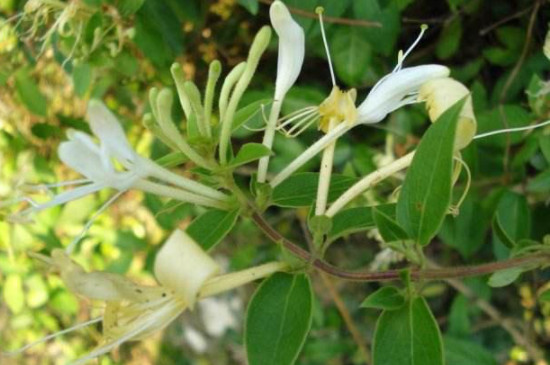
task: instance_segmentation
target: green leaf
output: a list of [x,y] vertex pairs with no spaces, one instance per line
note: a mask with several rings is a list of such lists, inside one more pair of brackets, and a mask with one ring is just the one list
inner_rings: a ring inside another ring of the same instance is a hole
[[462,204],[458,216],[447,216],[439,233],[439,236],[444,243],[454,248],[465,258],[469,258],[480,249],[485,241],[487,229],[490,221],[481,204],[475,198],[468,196]]
[[550,170],[547,170],[539,174],[532,179],[531,179],[527,185],[527,189],[529,192],[544,193],[550,191]]
[[[285,207],[293,207],[310,206],[316,199],[319,175],[318,173],[304,172],[306,173],[298,173],[291,176],[273,189],[272,204]],[[334,200],[357,181],[357,179],[343,175],[333,174],[331,178],[329,193],[329,202]]]
[[393,219],[375,207],[373,209],[373,218],[380,233],[380,234],[385,242],[390,242],[407,240],[409,238],[407,234],[401,226]]
[[258,12],[259,7],[259,3],[258,0],[238,0],[238,3],[248,10],[251,14],[256,15]]
[[360,307],[365,308],[371,308],[387,310],[396,310],[402,307],[405,303],[405,298],[401,291],[397,288],[392,286],[387,286],[379,289],[370,295],[361,303]]
[[238,166],[243,165],[248,163],[259,159],[262,157],[267,156],[271,154],[271,150],[262,144],[258,143],[248,143],[241,147],[234,159],[231,160],[227,166],[227,167],[234,168]]
[[507,247],[511,249],[515,246],[515,241],[512,239],[510,237],[506,232],[504,228],[503,228],[499,218],[497,214],[493,220],[492,228],[495,236],[499,241]]
[[436,54],[438,58],[443,59],[447,59],[454,55],[459,48],[461,38],[462,34],[462,25],[460,17],[454,17],[451,21],[446,23],[441,33],[437,42],[436,50]]
[[502,270],[500,270],[492,274],[489,279],[488,285],[492,287],[501,287],[506,286],[514,282],[522,273],[524,269],[517,267],[513,268]]
[[383,26],[370,28],[365,33],[365,38],[371,45],[374,51],[388,57],[394,51],[394,47],[401,30],[400,14],[398,8],[395,4],[391,4],[384,8],[381,5],[382,1],[378,0],[372,0],[368,1],[353,1],[353,7],[355,18],[360,19],[380,22]]
[[424,298],[419,297],[412,300],[398,310],[384,311],[378,319],[374,335],[373,350],[373,365],[444,365],[441,335],[437,323],[430,310]]
[[539,302],[540,301],[550,302],[550,289],[547,289],[541,293],[538,298],[539,298]]
[[23,68],[15,73],[15,86],[19,97],[29,111],[36,115],[44,117],[47,115],[47,100],[39,89],[37,84],[31,77],[27,69]]
[[426,132],[417,148],[412,162],[405,179],[397,204],[396,214],[398,224],[405,228],[411,238],[421,245],[428,244],[440,227],[448,210],[451,200],[454,142],[456,127],[456,122],[464,100],[458,102],[442,114],[436,122],[432,124]]
[[289,365],[294,364],[303,346],[312,323],[312,302],[313,296],[309,279],[305,274],[294,275],[283,273],[276,273],[261,284],[251,300],[247,310],[244,341],[249,365]]
[[73,69],[72,76],[73,80],[74,90],[77,96],[81,97],[85,94],[89,87],[91,82],[92,70],[88,63],[81,63],[76,65]]
[[[232,131],[236,130],[249,121],[256,115],[262,112],[262,106],[266,106],[271,103],[271,99],[261,99],[251,103],[244,107],[236,111],[233,120],[232,127]],[[267,107],[265,112],[268,112],[269,108]]]
[[236,221],[239,214],[239,210],[228,211],[216,210],[210,210],[196,218],[187,228],[186,231],[204,250],[210,250],[222,240],[231,230],[235,224]]
[[51,125],[48,123],[36,123],[31,127],[31,131],[33,135],[41,139],[46,139],[59,136],[61,135],[61,131],[58,127]]
[[468,340],[460,339],[445,335],[444,339],[445,357],[446,364],[451,365],[498,365],[492,354],[487,350],[475,342]]
[[128,16],[133,14],[137,12],[143,5],[145,1],[146,0],[120,0],[116,2],[116,5],[122,16]]
[[454,298],[451,305],[448,321],[448,327],[447,332],[453,335],[464,337],[469,335],[471,330],[471,324],[469,314],[469,309],[471,305],[469,302],[468,298],[461,294],[457,294]]
[[3,287],[3,293],[4,301],[8,307],[12,312],[16,314],[22,311],[25,302],[22,281],[20,276],[16,274],[11,274],[6,277]]
[[182,49],[183,41],[183,32],[181,32],[181,24],[167,4],[162,1],[146,1],[136,14],[135,25],[135,35],[134,40],[136,44],[144,54],[147,57],[159,68],[168,68],[175,57]]
[[[515,105],[505,105],[477,114],[477,125],[478,129],[477,133],[480,134],[492,131],[508,128],[523,127],[529,125],[533,120],[532,116],[523,107]],[[503,148],[507,146],[508,142],[513,145],[520,143],[525,138],[525,134],[521,133],[505,133],[507,134],[496,135],[476,140],[476,144],[484,146]]]
[[365,36],[364,28],[356,27],[343,26],[338,28],[334,34],[330,43],[334,60],[335,71],[338,78],[348,85],[358,85],[365,76],[371,60],[371,47]]
[[493,230],[493,241],[497,257],[500,258],[507,256],[507,251],[503,249],[502,245],[506,246],[515,245],[516,242],[524,238],[529,238],[531,225],[531,213],[525,196],[519,194],[511,191],[506,191],[500,198],[494,218]]
[[[371,229],[376,227],[373,217],[373,213],[372,212],[374,207],[357,207],[343,210],[336,214],[332,219],[332,227],[327,239],[332,241],[346,234],[348,234]],[[377,209],[393,219],[395,219],[395,204],[376,205]]]

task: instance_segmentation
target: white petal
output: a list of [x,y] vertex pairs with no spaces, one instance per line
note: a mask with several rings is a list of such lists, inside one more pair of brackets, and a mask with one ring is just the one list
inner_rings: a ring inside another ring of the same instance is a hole
[[175,296],[183,300],[192,308],[200,289],[206,280],[219,272],[219,266],[194,240],[183,231],[179,230],[175,230],[165,243],[156,256],[154,267],[155,276],[161,285],[174,291]]
[[395,110],[403,105],[403,99],[413,93],[417,93],[421,85],[430,80],[448,76],[450,72],[447,67],[439,65],[424,65],[408,68],[404,68],[396,72],[387,75],[376,84],[367,97],[358,108],[359,116],[359,123],[368,124],[372,124],[380,122],[389,113]]
[[287,92],[295,82],[301,70],[304,58],[305,48],[305,39],[303,29],[295,22],[286,6],[280,1],[274,1],[270,8],[270,17],[272,25],[276,32],[279,38],[279,46],[276,85],[275,100],[282,100]]
[[100,101],[92,99],[88,105],[88,117],[90,122],[90,126],[93,132],[115,157],[117,157],[122,163],[133,160],[135,153],[130,145],[120,124],[117,119],[109,109]]
[[75,200],[87,195],[94,193],[106,187],[105,183],[98,183],[94,182],[86,185],[80,186],[76,188],[66,191],[54,196],[51,200],[47,202],[31,208],[34,211],[40,211],[57,205],[61,205],[73,200]]
[[89,145],[82,143],[80,140],[75,139],[63,142],[58,146],[58,155],[61,161],[65,164],[89,179],[96,182],[105,180],[105,167],[99,154],[99,149],[91,149]]

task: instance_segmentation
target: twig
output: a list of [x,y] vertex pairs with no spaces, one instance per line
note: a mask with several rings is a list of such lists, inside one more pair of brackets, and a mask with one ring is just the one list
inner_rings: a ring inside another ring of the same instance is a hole
[[496,22],[486,27],[479,31],[479,35],[483,36],[490,32],[501,25],[506,23],[509,21],[522,16],[527,13],[536,5],[534,3],[526,8],[508,16],[503,18]]
[[498,309],[485,300],[477,296],[470,288],[460,281],[455,279],[446,279],[445,281],[451,286],[470,300],[488,316],[501,326],[512,338],[516,344],[524,348],[529,354],[531,358],[538,361],[544,359],[540,349],[539,349],[526,338],[513,324],[511,320],[502,316],[498,310]]
[[[355,19],[344,18],[334,17],[323,15],[323,20],[328,23],[340,24],[352,26],[369,27],[376,27],[380,28],[383,26],[380,22]],[[286,5],[291,13],[307,18],[318,19],[318,15],[312,12],[297,8]],[[259,0],[259,2],[267,5],[271,5],[274,0]]]
[[350,313],[335,287],[329,276],[323,273],[320,273],[320,276],[324,284],[332,298],[346,326],[351,334],[353,339],[362,355],[366,364],[368,364],[370,357],[368,349],[365,345],[367,342],[362,336],[360,332],[356,326],[352,318]]
[[509,76],[502,90],[500,97],[500,103],[503,103],[507,93],[511,85],[515,79],[523,64],[527,55],[528,50],[530,45],[534,26],[536,20],[536,16],[540,6],[540,0],[537,0],[534,5],[530,18],[527,32],[525,40],[523,49],[521,55]]
[[[294,255],[304,261],[309,262],[318,270],[326,273],[332,276],[345,280],[363,282],[371,282],[375,281],[379,282],[400,280],[402,270],[373,271],[348,271],[334,266],[321,259],[312,257],[310,253],[291,241],[285,238],[277,231],[258,213],[254,212],[251,217],[257,226],[273,241],[281,244]],[[417,268],[411,268],[411,279],[415,281],[426,280],[442,280],[475,276],[479,276],[495,272],[500,270],[529,265],[538,265],[550,262],[550,255],[542,253],[538,253],[532,255],[473,266],[463,266],[435,269],[431,269],[421,270]]]

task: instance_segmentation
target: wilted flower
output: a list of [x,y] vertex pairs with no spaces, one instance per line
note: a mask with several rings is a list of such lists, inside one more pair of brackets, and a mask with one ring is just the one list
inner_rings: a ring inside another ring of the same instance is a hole
[[431,121],[434,122],[449,108],[461,99],[466,98],[465,103],[459,115],[455,140],[455,148],[459,151],[469,144],[476,134],[477,124],[473,109],[470,91],[461,83],[451,78],[442,78],[426,82],[420,89],[418,96],[418,101],[425,101],[429,116]]
[[[218,276],[220,269],[218,264],[190,237],[184,231],[175,230],[157,254],[154,265],[154,272],[158,282],[158,286],[146,286],[135,283],[122,275],[104,272],[87,272],[79,265],[69,258],[63,250],[57,249],[53,250],[50,257],[32,254],[49,265],[60,274],[61,278],[70,291],[77,295],[92,300],[105,302],[103,314],[100,318],[86,323],[88,325],[101,321],[103,334],[101,344],[91,352],[72,364],[79,364],[107,353],[125,342],[141,340],[166,327],[184,311],[193,308],[198,299],[229,290],[286,268],[286,264],[275,262],[234,273]],[[72,330],[68,329],[47,337],[12,353],[19,353],[31,346]],[[84,325],[76,325],[74,329],[80,328]]]

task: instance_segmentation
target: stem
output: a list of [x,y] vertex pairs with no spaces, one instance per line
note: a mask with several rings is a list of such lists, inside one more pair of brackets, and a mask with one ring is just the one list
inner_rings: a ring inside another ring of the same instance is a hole
[[[271,150],[275,134],[276,126],[282,104],[282,100],[274,100],[272,105],[268,122],[265,131],[263,140],[262,144]],[[266,180],[266,177],[269,164],[270,156],[265,156],[260,159],[258,167],[257,181],[263,184]]]
[[[540,360],[542,359],[540,349],[528,341],[525,337],[513,324],[508,318],[504,318],[498,310],[487,301],[477,296],[475,292],[459,280],[455,279],[446,279],[445,281],[481,309],[487,315],[501,326],[504,330],[508,332],[516,344],[525,348],[526,350],[533,359]],[[428,265],[434,268],[438,268],[438,265],[428,260]]]
[[[327,203],[330,184],[334,158],[334,153],[337,139],[336,139],[328,145],[323,151],[323,153],[319,177],[315,214],[318,216],[325,214]],[[328,131],[329,132],[336,126],[336,119],[331,118],[329,122]]]
[[379,169],[371,173],[363,178],[351,187],[338,198],[329,208],[326,213],[327,217],[332,217],[346,205],[355,198],[366,190],[372,187],[381,181],[399,171],[409,166],[412,161],[414,155],[414,151],[394,161],[390,164]]
[[340,137],[350,129],[345,123],[341,123],[328,133],[318,140],[295,159],[288,165],[277,175],[271,180],[270,185],[274,188],[282,182],[297,170],[311,159],[319,152],[336,139]]
[[199,293],[199,297],[200,299],[218,294],[268,276],[276,272],[284,271],[288,271],[289,267],[287,263],[281,262],[272,262],[229,274],[218,276],[208,280],[201,289]]
[[[380,272],[364,271],[348,271],[334,266],[318,258],[314,259],[311,254],[299,246],[284,237],[277,231],[259,214],[256,211],[251,217],[257,226],[273,241],[280,244],[297,257],[309,263],[318,270],[326,273],[330,275],[344,280],[362,282],[372,282],[397,281],[401,280],[401,269],[389,270]],[[411,273],[411,279],[415,281],[428,280],[442,280],[475,276],[479,276],[492,273],[496,271],[523,266],[546,264],[550,263],[550,255],[546,253],[538,253],[536,254],[473,266],[463,266],[435,269],[428,269],[424,270],[412,268]]]
[[363,337],[361,333],[355,324],[351,315],[345,304],[331,280],[329,276],[321,272],[320,276],[323,282],[334,302],[346,326],[351,334],[354,341],[363,357],[364,364],[369,364],[370,355],[368,350],[366,346],[367,342]]
[[204,206],[226,210],[230,207],[227,201],[216,200],[202,196],[183,190],[145,180],[140,180],[134,184],[134,187],[149,193],[167,197],[181,201]]

